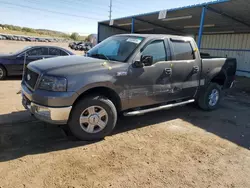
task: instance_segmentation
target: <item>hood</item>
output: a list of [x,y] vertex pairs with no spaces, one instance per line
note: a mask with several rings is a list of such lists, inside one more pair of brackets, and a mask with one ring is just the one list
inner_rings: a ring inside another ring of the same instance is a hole
[[81,56],[66,56],[62,57],[58,57],[41,60],[32,62],[28,65],[28,67],[44,74],[54,75],[58,75],[63,76],[79,74],[84,72],[98,69],[102,69],[104,66],[102,65],[105,61],[107,65],[107,61],[105,60],[87,57]]

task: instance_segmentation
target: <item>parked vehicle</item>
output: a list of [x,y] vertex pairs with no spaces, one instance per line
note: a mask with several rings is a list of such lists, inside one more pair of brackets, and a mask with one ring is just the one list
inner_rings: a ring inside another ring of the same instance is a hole
[[72,46],[72,49],[77,50],[79,49],[79,45],[80,45],[84,42],[80,42],[76,43],[76,44]]
[[164,35],[123,34],[110,37],[94,47],[87,53],[87,57],[80,56],[62,57],[43,60],[30,63],[27,68],[22,84],[23,104],[34,116],[43,121],[55,124],[67,124],[75,136],[83,140],[93,140],[102,138],[109,134],[115,127],[118,116],[117,114],[122,112],[126,116],[134,116],[195,102],[204,110],[214,110],[218,108],[222,95],[221,90],[230,88],[233,85],[236,71],[236,59],[229,58],[201,59],[199,51],[193,38],[187,37]]
[[4,35],[0,35],[1,40],[7,40],[7,37]]
[[29,37],[26,37],[26,41],[31,42],[33,40]]
[[27,64],[31,62],[36,60],[49,58],[59,56],[65,56],[74,55],[73,53],[65,49],[59,47],[51,46],[30,46],[32,47],[27,47],[13,54],[6,54],[0,55],[0,80],[4,79],[7,76],[18,75],[22,75],[23,71],[24,58],[25,59]]
[[13,36],[9,35],[5,35],[6,39],[8,40],[12,40]]
[[85,51],[86,52],[90,50],[91,49],[91,45],[88,43],[83,43],[78,45],[78,50]]
[[79,45],[83,44],[83,42],[74,42],[76,43],[72,45],[71,49],[76,50],[80,49],[79,48]]
[[72,46],[76,44],[76,42],[72,42],[70,43],[69,43],[68,47],[72,49]]

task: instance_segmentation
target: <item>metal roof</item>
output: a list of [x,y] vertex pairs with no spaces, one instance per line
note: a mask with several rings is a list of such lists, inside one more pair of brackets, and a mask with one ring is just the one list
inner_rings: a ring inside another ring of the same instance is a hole
[[[198,34],[200,22],[200,19],[203,7],[207,7],[206,13],[203,34],[228,33],[250,33],[250,5],[249,0],[219,0],[200,4],[177,8],[167,10],[167,15],[166,19],[158,19],[159,13],[160,11],[136,15],[122,18],[114,19],[114,23],[111,27],[118,28],[130,32],[131,30],[132,18],[134,18],[135,25],[134,26],[134,31],[137,33],[158,33],[181,34]],[[104,21],[98,23],[100,24],[109,25],[109,20]]]
[[129,36],[134,37],[139,37],[150,38],[154,39],[155,38],[163,38],[161,39],[168,38],[179,39],[180,41],[180,36],[182,40],[189,40],[193,38],[191,37],[187,37],[174,35],[164,34],[147,34],[133,33],[129,33],[127,34],[119,34],[116,36],[126,36],[131,37]]

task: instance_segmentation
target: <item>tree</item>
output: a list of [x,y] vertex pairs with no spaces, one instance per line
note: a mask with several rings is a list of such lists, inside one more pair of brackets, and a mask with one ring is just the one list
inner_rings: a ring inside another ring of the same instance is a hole
[[35,30],[31,28],[23,27],[22,30],[22,31],[26,32],[35,33],[37,32]]
[[78,33],[75,32],[71,34],[70,38],[76,41],[79,40],[80,36]]
[[88,35],[85,39],[85,42],[92,42],[90,40],[91,36],[92,35]]

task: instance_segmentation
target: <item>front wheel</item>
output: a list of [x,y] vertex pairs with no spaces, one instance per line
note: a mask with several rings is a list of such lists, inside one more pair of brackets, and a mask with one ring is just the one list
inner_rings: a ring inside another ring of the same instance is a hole
[[117,118],[117,112],[114,104],[108,99],[104,97],[100,96],[89,97],[85,98],[77,103],[73,108],[71,114],[68,124],[70,129],[74,136],[81,140],[96,140],[101,139],[111,133],[114,128],[116,124]]
[[0,80],[1,80],[5,79],[7,74],[6,75],[6,71],[4,67],[0,65]]
[[201,93],[199,98],[197,102],[198,102],[199,107],[204,110],[209,111],[217,109],[219,106],[219,105],[221,98],[221,88],[218,84],[214,83],[210,83],[207,88],[203,93]]

